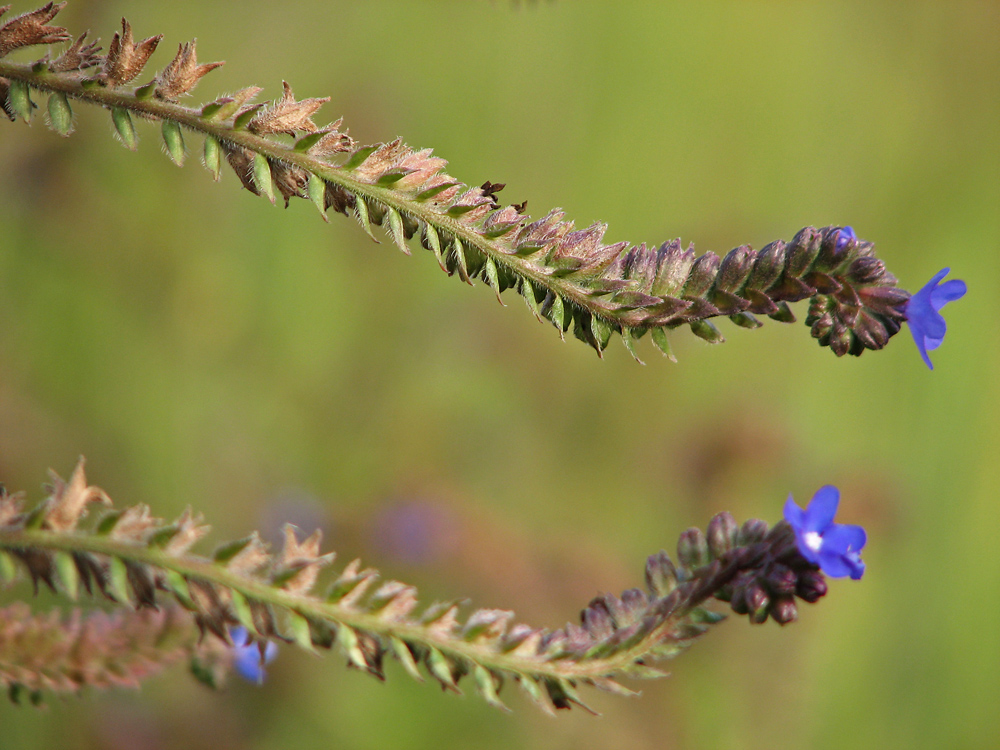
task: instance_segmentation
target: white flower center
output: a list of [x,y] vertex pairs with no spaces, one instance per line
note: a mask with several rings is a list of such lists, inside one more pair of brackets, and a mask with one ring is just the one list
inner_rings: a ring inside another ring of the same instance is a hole
[[822,546],[822,536],[817,532],[811,531],[805,533],[803,536],[805,544],[812,550],[815,552],[819,552]]

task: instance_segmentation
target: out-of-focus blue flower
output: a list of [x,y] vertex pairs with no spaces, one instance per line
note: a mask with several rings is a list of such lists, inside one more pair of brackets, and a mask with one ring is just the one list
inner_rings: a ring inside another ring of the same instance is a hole
[[840,231],[836,241],[836,248],[839,250],[843,249],[851,240],[857,239],[855,232],[851,226],[843,226]]
[[866,542],[866,533],[861,526],[833,523],[839,501],[839,490],[830,484],[820,488],[813,497],[807,509],[803,511],[790,495],[784,507],[784,517],[794,530],[799,551],[809,561],[819,566],[824,573],[832,577],[850,577],[856,580],[861,578],[866,566],[860,558],[860,552]]
[[953,279],[940,285],[940,281],[950,272],[950,268],[944,268],[937,274],[922,288],[909,299],[906,306],[907,321],[918,349],[928,367],[934,370],[928,352],[940,346],[946,333],[946,323],[939,311],[949,302],[957,300],[966,294],[967,287],[964,281]]
[[245,627],[235,627],[230,630],[230,635],[233,641],[233,663],[236,670],[242,677],[251,682],[258,684],[262,684],[266,676],[264,666],[275,658],[278,649],[275,643],[269,641],[266,646],[262,657],[258,644],[251,641]]

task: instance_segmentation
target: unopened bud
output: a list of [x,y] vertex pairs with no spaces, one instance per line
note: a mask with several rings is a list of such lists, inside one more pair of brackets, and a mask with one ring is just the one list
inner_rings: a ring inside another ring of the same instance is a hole
[[661,598],[667,595],[677,587],[677,571],[665,551],[661,552],[648,558],[646,566],[646,584],[651,594]]
[[712,286],[715,280],[717,271],[721,262],[718,256],[712,252],[708,252],[696,260],[690,272],[682,293],[683,297],[702,297]]
[[780,624],[784,625],[797,620],[797,608],[795,602],[791,596],[779,598],[773,602],[770,608],[770,614],[773,619]]
[[757,543],[764,539],[769,529],[768,523],[760,519],[749,519],[743,524],[738,533],[737,538],[737,545],[744,546]]
[[709,523],[707,529],[707,542],[710,553],[716,558],[720,557],[735,546],[738,528],[737,524],[733,516],[727,512],[722,512],[714,516]]
[[859,258],[852,263],[848,271],[848,276],[852,282],[862,284],[867,284],[877,281],[883,277],[886,271],[884,262],[877,258],[868,256]]
[[773,595],[782,597],[794,595],[798,581],[798,577],[795,572],[785,565],[775,564],[768,573],[766,580],[766,585],[768,589]]
[[814,603],[827,593],[827,583],[822,573],[817,570],[806,570],[798,574],[798,578],[795,594],[808,603]]
[[793,323],[797,320],[786,301],[780,301],[776,303],[778,309],[774,312],[768,313],[768,317],[779,322],[789,323]]
[[765,291],[777,281],[784,269],[786,254],[786,247],[783,241],[777,241],[769,244],[762,249],[755,260],[752,271],[746,284],[747,289]]
[[829,227],[823,230],[821,248],[813,267],[817,271],[832,272],[842,265],[854,248],[853,243],[842,241],[844,229],[837,227]]
[[730,251],[722,260],[715,285],[716,290],[735,293],[740,290],[751,273],[756,254],[749,245],[744,245]]
[[810,269],[820,251],[822,239],[821,233],[813,227],[806,227],[799,231],[786,247],[787,255],[786,269],[788,275],[797,278]]
[[695,569],[707,564],[710,560],[708,544],[704,534],[699,528],[693,527],[682,533],[678,541],[677,553],[680,564],[690,569]]
[[754,582],[746,591],[746,600],[750,621],[755,624],[761,624],[766,621],[771,600],[760,584]]

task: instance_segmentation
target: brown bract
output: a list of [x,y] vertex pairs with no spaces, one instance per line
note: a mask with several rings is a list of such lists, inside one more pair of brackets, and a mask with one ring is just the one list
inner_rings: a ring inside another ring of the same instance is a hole
[[298,131],[305,132],[316,132],[318,128],[310,117],[325,103],[330,101],[330,97],[308,99],[296,101],[290,85],[283,81],[284,92],[282,97],[251,120],[246,127],[249,131],[259,135],[278,133],[293,135]]
[[88,32],[84,32],[77,40],[58,57],[49,64],[49,70],[55,73],[66,72],[94,67],[101,63],[101,58],[99,54],[101,48],[96,41],[85,45],[83,44]]
[[256,195],[261,194],[253,179],[253,165],[254,153],[245,148],[224,142],[222,146],[227,160],[245,188]]
[[[50,2],[40,8],[13,18],[0,27],[0,58],[13,50],[22,47],[43,44],[50,44],[68,41],[71,37],[65,28],[45,25],[67,4]],[[10,5],[0,7],[0,16],[8,10]]]
[[24,493],[20,492],[12,494],[8,494],[5,488],[0,485],[0,527],[19,525],[23,518],[22,512],[24,499]]
[[111,506],[111,500],[104,491],[96,487],[87,485],[84,469],[84,460],[81,456],[69,481],[65,482],[53,471],[49,471],[52,482],[52,492],[47,503],[43,527],[55,531],[73,530],[84,514],[88,503],[95,502]]
[[199,80],[209,72],[223,65],[225,62],[215,62],[201,65],[197,64],[196,47],[196,39],[188,43],[181,44],[175,57],[157,77],[157,86],[155,90],[155,96],[166,101],[175,101],[192,90],[197,84]]
[[275,185],[284,199],[286,208],[291,197],[305,197],[310,174],[305,169],[296,166],[278,162],[271,165],[272,177]]
[[144,504],[139,504],[128,508],[121,513],[118,520],[109,534],[112,539],[140,543],[145,543],[152,532],[162,525],[162,519],[157,518],[152,515],[148,506]]
[[280,557],[276,561],[273,579],[283,588],[294,593],[308,593],[315,583],[321,568],[332,563],[335,557],[334,553],[320,554],[320,547],[322,539],[322,533],[319,529],[300,543],[296,536],[296,527],[287,523],[284,527],[285,541]]
[[105,83],[111,86],[118,86],[129,82],[139,75],[162,38],[162,34],[150,37],[135,45],[130,23],[122,17],[122,34],[115,33],[109,46],[101,78]]
[[331,156],[335,154],[350,152],[356,148],[356,142],[345,132],[339,131],[343,121],[341,117],[336,122],[316,132],[324,133],[322,137],[306,151],[311,155],[322,158]]
[[249,537],[241,542],[242,546],[237,553],[231,556],[226,562],[226,567],[230,572],[240,575],[250,575],[268,563],[271,558],[267,550],[267,546],[260,538],[257,532],[253,532]]

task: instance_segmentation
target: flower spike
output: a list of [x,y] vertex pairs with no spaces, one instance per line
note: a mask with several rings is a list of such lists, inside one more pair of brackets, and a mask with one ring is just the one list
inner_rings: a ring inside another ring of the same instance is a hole
[[958,300],[966,294],[967,286],[963,280],[953,279],[941,284],[941,280],[950,272],[950,268],[944,268],[931,279],[927,284],[911,297],[906,306],[906,318],[916,345],[924,361],[930,369],[934,369],[928,352],[939,347],[943,341],[946,331],[946,323],[940,311],[947,303]]
[[[205,136],[205,164],[217,175],[223,153],[245,188],[273,202],[308,197],[326,219],[328,208],[354,217],[374,240],[373,226],[381,226],[398,248],[409,255],[411,240],[433,253],[442,270],[470,284],[478,278],[498,296],[510,288],[523,297],[532,314],[553,324],[562,339],[568,331],[602,355],[615,334],[638,361],[637,341],[647,334],[664,356],[674,359],[667,333],[682,326],[712,344],[726,340],[712,319],[726,317],[743,329],[759,328],[762,315],[781,322],[795,322],[790,304],[809,299],[806,321],[814,338],[840,356],[884,348],[905,320],[904,306],[910,296],[875,255],[873,244],[859,239],[851,226],[805,227],[787,242],[777,240],[758,250],[742,244],[724,255],[709,251],[699,256],[676,239],[656,245],[604,242],[605,224],[579,228],[557,209],[537,220],[527,215],[524,201],[500,205],[501,182],[486,181],[479,187],[466,185],[444,173],[445,161],[427,149],[415,150],[398,139],[382,144],[358,145],[340,129],[340,122],[321,128],[312,119],[328,98],[296,99],[288,82],[281,97],[269,104],[249,104],[256,87],[192,108],[177,103],[215,63],[198,65],[193,42],[181,45],[173,61],[149,83],[131,91],[124,86],[139,75],[160,39],[157,35],[136,44],[130,24],[123,20],[96,78],[84,78],[76,71],[39,73],[34,66],[0,61],[0,104],[6,116],[30,120],[34,107],[30,93],[48,93],[50,125],[65,136],[74,125],[69,100],[108,107],[123,143],[132,150],[138,145],[135,120],[160,120],[167,153],[178,165],[184,160],[187,131]],[[37,12],[46,17],[58,7],[50,4]]]
[[[186,611],[178,637],[194,657],[193,674],[213,686],[232,668],[258,684],[281,642],[316,653],[336,648],[351,666],[384,680],[383,660],[392,656],[417,680],[429,676],[454,693],[467,674],[488,703],[503,708],[498,696],[503,682],[520,685],[543,710],[581,705],[576,688],[589,685],[621,694],[628,691],[616,681],[621,677],[661,677],[651,662],[679,654],[724,617],[706,606],[713,600],[728,602],[732,611],[759,625],[771,619],[785,626],[797,618],[799,600],[813,604],[827,592],[810,547],[798,548],[792,525],[751,520],[740,526],[729,513],[718,513],[705,530],[689,529],[679,538],[675,563],[662,551],[645,561],[645,588],[629,588],[619,596],[600,594],[581,611],[578,623],[556,629],[532,627],[515,621],[512,611],[480,608],[463,615],[459,601],[421,607],[415,587],[393,580],[377,583],[378,573],[354,560],[335,576],[322,573],[334,556],[320,553],[319,533],[300,541],[293,527],[286,527],[284,550],[271,554],[256,534],[220,546],[208,558],[189,550],[206,529],[189,509],[173,523],[156,519],[144,505],[110,510],[90,521],[85,512],[92,499],[107,500],[105,493],[88,485],[80,465],[69,482],[55,479],[52,497],[27,510],[22,495],[9,495],[0,486],[0,585],[12,581],[24,570],[33,581],[74,598],[87,594],[102,596],[125,609],[164,611],[175,604]],[[0,687],[5,686],[4,620],[0,609]],[[39,665],[29,684],[44,686],[44,673]],[[820,559],[827,573],[840,574]],[[834,531],[824,530],[828,546]]]

